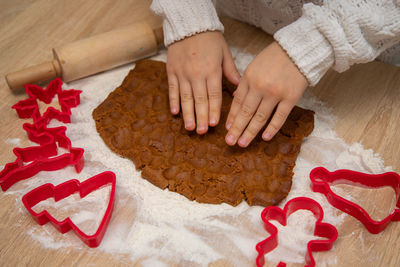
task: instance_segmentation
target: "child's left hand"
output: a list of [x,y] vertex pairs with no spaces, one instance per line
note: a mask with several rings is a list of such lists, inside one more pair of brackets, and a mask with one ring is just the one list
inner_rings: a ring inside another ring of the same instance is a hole
[[233,145],[237,142],[240,147],[247,147],[254,138],[263,127],[276,107],[276,110],[271,120],[263,133],[262,137],[265,141],[269,141],[277,133],[284,123],[292,109],[301,97],[308,84],[307,80],[278,43],[274,42],[258,54],[255,58],[248,66],[235,92],[231,108],[226,123],[226,127],[228,131],[225,140],[228,145]]

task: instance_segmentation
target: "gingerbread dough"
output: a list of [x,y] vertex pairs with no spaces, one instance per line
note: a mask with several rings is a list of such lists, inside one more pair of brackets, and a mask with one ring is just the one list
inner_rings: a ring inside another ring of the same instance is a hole
[[206,135],[200,136],[193,132],[187,132],[184,128],[181,116],[172,116],[169,111],[167,75],[165,63],[148,60],[143,60],[136,63],[136,67],[130,72],[121,85],[110,94],[93,112],[97,130],[104,141],[114,152],[130,159],[135,163],[137,169],[142,170],[142,177],[158,187],[179,193],[191,200],[206,203],[227,203],[237,206],[243,199],[251,205],[269,206],[277,204],[286,197],[291,187],[293,171],[303,138],[312,133],[314,122],[313,111],[295,107],[283,127],[271,141],[265,143],[259,135],[248,148],[230,147],[223,141],[226,133],[224,125],[232,99],[232,86],[224,82],[221,122],[217,127],[211,128]]

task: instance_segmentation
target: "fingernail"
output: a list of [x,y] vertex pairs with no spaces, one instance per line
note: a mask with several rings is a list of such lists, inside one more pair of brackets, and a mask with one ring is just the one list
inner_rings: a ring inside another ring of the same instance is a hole
[[229,130],[231,128],[232,124],[231,122],[230,122],[226,124],[226,129]]
[[273,136],[269,133],[264,133],[262,136],[262,137],[265,141],[269,141],[272,137]]
[[207,127],[203,125],[199,125],[197,129],[197,132],[202,133],[206,131],[207,129]]
[[226,136],[226,141],[228,144],[233,145],[235,143],[235,139],[233,135],[230,134]]
[[177,113],[177,108],[176,107],[172,107],[171,110],[172,113],[175,114]]
[[187,129],[191,129],[193,126],[193,122],[189,121],[187,122],[185,122],[185,128]]
[[241,137],[238,142],[239,145],[245,147],[248,145],[248,142],[246,138],[242,137]]
[[217,125],[216,124],[216,119],[214,118],[210,118],[210,121],[209,122],[211,126]]

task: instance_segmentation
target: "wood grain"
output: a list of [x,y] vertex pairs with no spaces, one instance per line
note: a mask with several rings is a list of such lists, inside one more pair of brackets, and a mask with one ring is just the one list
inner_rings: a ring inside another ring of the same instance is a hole
[[[26,97],[22,94],[12,94],[7,87],[3,77],[6,73],[51,59],[51,48],[82,38],[136,22],[146,20],[153,26],[160,24],[160,19],[153,16],[148,7],[151,1],[129,0],[104,0],[100,1],[90,0],[1,0],[0,5],[0,131],[1,165],[14,160],[12,152],[13,145],[3,142],[8,138],[21,138],[23,147],[29,145],[21,128],[22,121],[18,120],[11,106],[19,100]],[[349,143],[358,142],[380,154],[387,165],[392,165],[395,171],[400,171],[400,163],[397,158],[400,153],[400,136],[397,131],[400,127],[400,95],[400,69],[379,61],[353,67],[341,75],[331,70],[315,88],[308,89],[327,104],[338,118],[335,128],[339,136],[343,138]],[[24,233],[36,225],[28,215],[17,211],[15,202],[21,201],[12,195],[1,193],[0,222],[0,266],[141,266],[140,261],[131,261],[127,255],[116,256],[86,248],[80,250],[68,249],[53,250],[44,248]],[[335,250],[325,253],[318,253],[315,259],[329,259],[334,254],[339,260],[331,265],[344,266],[400,266],[400,223],[392,223],[381,235],[369,235],[352,217],[348,217],[339,230],[340,238],[335,245]],[[272,41],[271,37],[254,27],[229,19],[223,19],[226,29],[225,35],[229,44],[243,49],[248,52],[256,54]],[[134,212],[128,213],[122,209],[123,203],[114,211],[114,216],[125,216],[134,218]],[[219,260],[209,266],[229,266],[226,260]],[[378,198],[384,203],[389,203],[389,196],[381,194]],[[368,254],[359,254],[360,246],[367,248]],[[363,240],[354,237],[363,232]]]

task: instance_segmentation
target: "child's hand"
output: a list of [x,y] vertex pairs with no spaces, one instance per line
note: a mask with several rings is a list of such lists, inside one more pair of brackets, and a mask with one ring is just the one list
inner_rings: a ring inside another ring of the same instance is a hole
[[178,114],[179,110],[179,100],[181,101],[183,116],[186,130],[194,130],[196,126],[194,113],[196,114],[197,128],[197,133],[202,134],[206,133],[209,125],[214,126],[219,123],[222,98],[221,80],[223,72],[229,81],[237,85],[239,82],[240,76],[235,66],[232,56],[223,36],[220,32],[204,32],[188,37],[169,46],[168,48],[167,71],[168,75],[170,107],[173,114]]
[[281,128],[290,112],[302,95],[308,84],[306,79],[291,60],[282,48],[275,42],[263,50],[249,65],[240,81],[239,85],[234,94],[234,98],[231,107],[226,123],[226,127],[228,130],[225,140],[228,145],[234,145],[237,141],[239,146],[246,148],[263,127],[276,107],[276,110],[266,129],[263,133],[262,138],[266,141],[270,140]]

